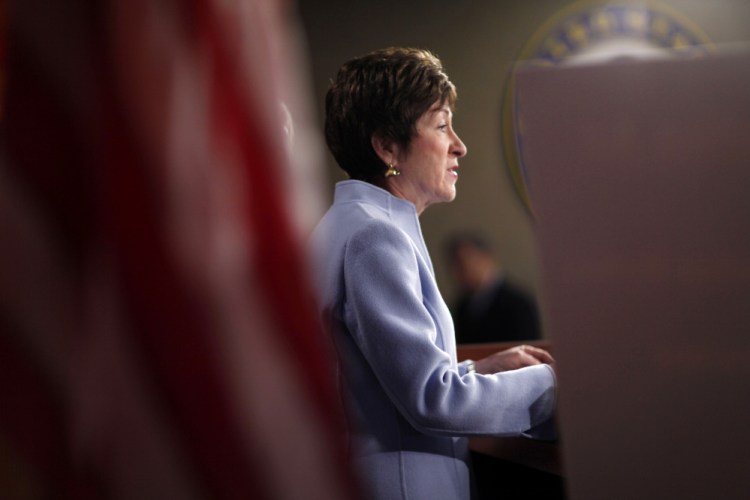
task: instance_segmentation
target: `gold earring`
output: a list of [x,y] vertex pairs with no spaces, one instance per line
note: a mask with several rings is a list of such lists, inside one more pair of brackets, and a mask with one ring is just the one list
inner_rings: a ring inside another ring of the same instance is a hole
[[400,175],[401,172],[395,168],[392,162],[388,162],[388,169],[385,173],[384,176],[387,178],[392,176],[396,176]]

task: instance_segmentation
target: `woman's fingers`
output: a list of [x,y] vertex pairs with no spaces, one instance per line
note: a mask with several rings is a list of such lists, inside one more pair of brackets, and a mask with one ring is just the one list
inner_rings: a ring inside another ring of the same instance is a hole
[[543,349],[528,345],[523,345],[518,347],[518,349],[528,355],[532,356],[536,359],[541,363],[554,364],[555,362],[554,358],[545,350]]

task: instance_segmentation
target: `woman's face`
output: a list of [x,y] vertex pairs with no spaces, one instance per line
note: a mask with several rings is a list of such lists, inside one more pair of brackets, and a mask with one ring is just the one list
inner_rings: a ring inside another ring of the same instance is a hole
[[416,134],[412,139],[408,151],[400,151],[397,155],[396,167],[402,174],[398,176],[389,178],[389,188],[394,195],[404,198],[414,203],[419,214],[432,203],[453,201],[456,194],[456,184],[458,177],[458,159],[467,154],[467,148],[452,129],[452,113],[448,105],[437,103],[419,118],[416,124]]

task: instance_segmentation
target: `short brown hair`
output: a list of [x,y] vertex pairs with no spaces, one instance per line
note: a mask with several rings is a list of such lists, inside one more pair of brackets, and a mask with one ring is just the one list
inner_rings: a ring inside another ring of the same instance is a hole
[[351,178],[373,182],[382,177],[387,167],[375,153],[371,141],[373,134],[378,134],[384,139],[393,141],[407,151],[416,130],[416,122],[436,102],[454,107],[457,97],[455,88],[443,71],[442,63],[436,56],[427,50],[413,48],[385,48],[346,62],[339,70],[326,95],[325,105],[326,109],[325,134],[327,144],[338,164]]

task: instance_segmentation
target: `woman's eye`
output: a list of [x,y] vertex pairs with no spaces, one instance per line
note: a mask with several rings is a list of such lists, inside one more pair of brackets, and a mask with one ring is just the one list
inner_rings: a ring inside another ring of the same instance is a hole
[[446,130],[447,128],[447,124],[442,124],[437,127],[441,130]]

